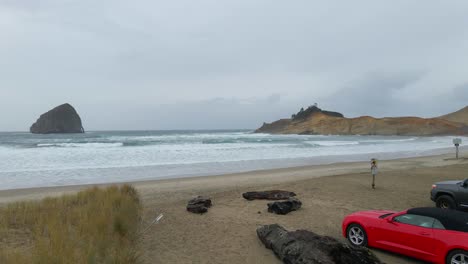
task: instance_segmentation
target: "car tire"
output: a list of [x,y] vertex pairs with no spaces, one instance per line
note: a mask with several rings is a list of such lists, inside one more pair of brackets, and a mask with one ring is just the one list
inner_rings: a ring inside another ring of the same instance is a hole
[[445,195],[440,195],[436,200],[436,205],[438,208],[447,209],[456,209],[456,204],[454,200],[451,196]]
[[468,251],[462,250],[453,250],[447,255],[446,260],[446,264],[452,264],[463,263],[467,263],[468,261]]
[[368,243],[367,235],[364,229],[361,225],[357,224],[350,224],[347,228],[346,235],[348,236],[346,236],[349,242],[354,246],[359,246],[366,247]]

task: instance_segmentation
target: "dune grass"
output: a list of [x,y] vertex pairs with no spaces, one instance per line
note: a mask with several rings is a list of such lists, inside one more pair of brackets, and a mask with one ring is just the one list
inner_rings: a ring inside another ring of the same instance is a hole
[[135,189],[127,184],[120,187],[114,186],[103,189],[93,188],[82,191],[74,195],[67,195],[56,198],[47,198],[41,201],[19,202],[10,204],[0,209],[0,263],[45,263],[49,264],[60,263],[137,263],[138,259],[135,247],[141,210],[139,195]]

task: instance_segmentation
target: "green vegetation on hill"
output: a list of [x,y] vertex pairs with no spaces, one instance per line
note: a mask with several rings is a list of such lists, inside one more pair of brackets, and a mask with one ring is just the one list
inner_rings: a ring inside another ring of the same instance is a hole
[[141,207],[138,192],[128,184],[120,187],[114,186],[105,189],[93,188],[82,191],[74,195],[67,195],[56,198],[47,198],[39,202],[33,201],[12,203],[0,209],[0,263],[125,263],[137,263],[136,245],[138,225],[140,218]]
[[317,105],[312,105],[314,106],[309,106],[307,109],[301,108],[299,112],[291,116],[291,119],[295,121],[300,120],[306,119],[307,118],[313,114],[316,113],[322,113],[329,116],[336,117],[345,117],[340,113],[336,112],[328,111],[323,110],[317,107]]

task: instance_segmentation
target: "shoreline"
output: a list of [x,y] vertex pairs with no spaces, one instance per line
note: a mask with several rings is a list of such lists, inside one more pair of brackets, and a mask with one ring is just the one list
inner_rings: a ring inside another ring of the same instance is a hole
[[[449,155],[453,152],[453,148],[441,148],[405,151],[331,155],[277,159],[239,160],[241,161],[189,163],[133,166],[91,168],[74,168],[49,170],[13,171],[6,171],[0,172],[0,176],[6,176],[5,186],[0,185],[0,191],[18,190],[42,188],[53,188],[77,186],[87,186],[117,184],[179,179],[249,173],[266,170],[287,169],[302,167],[350,163],[367,162],[372,158],[383,161],[397,160],[440,155]],[[36,177],[44,179],[46,183],[35,183],[25,184],[27,178],[32,179]],[[468,146],[460,146],[460,153],[468,152]],[[56,180],[51,181],[47,173]],[[58,178],[57,173],[65,174]],[[20,184],[15,184],[15,178]]]
[[437,136],[426,139],[422,137],[381,136],[353,136],[345,137],[326,135],[305,136],[301,135],[276,136],[267,134],[257,135],[236,130],[228,133],[196,133],[192,131],[183,131],[179,133],[159,132],[135,132],[130,133],[108,132],[85,137],[67,135],[36,137],[15,135],[0,142],[0,190],[23,189],[28,188],[117,183],[230,174],[242,172],[349,162],[368,161],[372,158],[385,160],[442,154],[452,152],[452,137]]
[[[352,173],[359,173],[368,172],[369,168],[368,162],[362,161],[353,161],[349,162],[339,162],[327,164],[319,164],[268,169],[264,169],[241,172],[211,175],[201,176],[175,177],[156,179],[90,184],[85,184],[24,188],[10,189],[0,190],[0,205],[20,200],[31,200],[40,199],[50,196],[58,196],[63,194],[74,193],[87,188],[96,186],[101,187],[115,185],[130,184],[143,191],[149,188],[154,188],[159,185],[161,190],[167,188],[174,188],[174,191],[183,188],[188,188],[192,185],[200,187],[205,183],[215,184],[222,188],[233,184],[240,184],[248,180],[250,184],[257,185],[268,183],[274,184],[328,176],[334,176]],[[403,168],[412,169],[422,167],[437,167],[458,164],[468,158],[463,156],[468,154],[468,148],[460,148],[460,160],[456,160],[451,153],[414,157],[379,160],[379,171],[382,172],[397,168]],[[289,174],[289,177],[283,178],[284,174]],[[306,175],[313,172],[314,176]]]

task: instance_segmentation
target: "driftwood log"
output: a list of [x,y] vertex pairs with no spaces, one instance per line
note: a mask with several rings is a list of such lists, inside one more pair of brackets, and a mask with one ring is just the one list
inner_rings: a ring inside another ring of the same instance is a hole
[[283,215],[285,215],[291,212],[291,211],[295,211],[301,208],[302,204],[302,202],[296,198],[292,197],[285,201],[280,201],[269,203],[268,204],[268,212]]
[[275,254],[283,263],[292,264],[381,264],[382,262],[371,252],[366,248],[356,248],[340,242],[333,238],[326,236],[321,236],[309,231],[304,230],[300,230],[288,232],[287,230],[277,224],[261,226],[257,230],[257,235],[262,242],[268,249],[272,249]]
[[242,194],[243,198],[250,200],[285,200],[295,196],[297,195],[293,192],[281,190],[270,190],[268,191],[248,192]]
[[190,212],[200,214],[206,213],[211,206],[212,206],[212,202],[210,198],[201,196],[197,196],[189,201],[186,209]]

